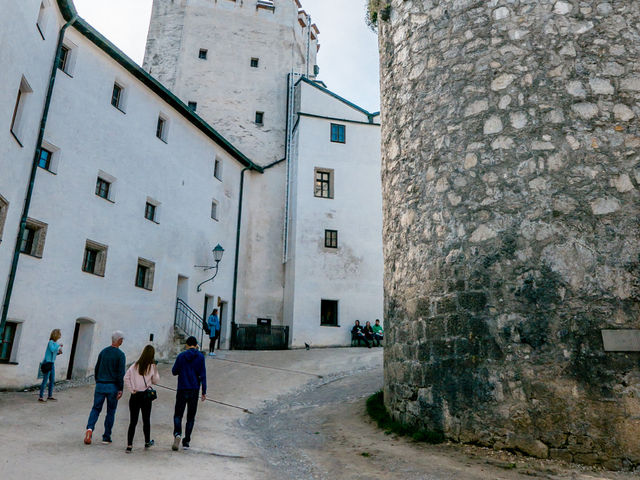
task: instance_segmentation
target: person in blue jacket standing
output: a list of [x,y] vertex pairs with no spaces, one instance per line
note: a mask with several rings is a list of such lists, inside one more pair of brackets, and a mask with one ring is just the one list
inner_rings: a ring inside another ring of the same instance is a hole
[[47,400],[56,401],[56,400],[53,396],[53,391],[55,379],[55,361],[58,355],[62,354],[62,350],[63,344],[57,342],[61,337],[61,333],[60,329],[54,329],[51,333],[44,357],[40,367],[43,377],[40,389],[38,402],[45,402],[44,395],[44,391],[48,380],[48,396]]
[[171,450],[178,451],[182,434],[182,420],[186,406],[187,415],[184,438],[182,440],[183,449],[188,449],[190,446],[191,434],[195,423],[200,387],[202,388],[201,401],[206,400],[206,393],[207,387],[206,376],[205,357],[198,349],[197,339],[191,335],[186,342],[186,350],[178,355],[172,369],[172,374],[178,377],[178,381],[174,414],[174,441]]
[[207,318],[207,323],[209,330],[210,343],[209,344],[209,356],[215,356],[215,344],[219,337],[220,333],[220,321],[218,315],[218,309],[213,309],[212,314]]

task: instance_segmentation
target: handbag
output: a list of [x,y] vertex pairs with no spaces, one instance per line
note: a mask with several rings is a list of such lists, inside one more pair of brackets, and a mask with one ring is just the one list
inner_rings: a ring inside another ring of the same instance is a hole
[[41,372],[44,374],[48,373],[52,370],[54,363],[52,362],[42,362],[40,368]]
[[146,389],[144,393],[144,397],[146,401],[147,400],[153,401],[157,399],[157,391],[147,385],[146,380],[143,375],[143,380],[145,384]]

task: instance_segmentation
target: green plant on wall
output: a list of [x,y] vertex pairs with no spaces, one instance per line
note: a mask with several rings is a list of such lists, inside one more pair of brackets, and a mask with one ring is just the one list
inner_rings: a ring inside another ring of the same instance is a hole
[[391,6],[390,0],[366,0],[366,6],[367,10],[366,15],[366,21],[368,26],[375,31],[377,30],[379,20],[388,21],[390,16]]

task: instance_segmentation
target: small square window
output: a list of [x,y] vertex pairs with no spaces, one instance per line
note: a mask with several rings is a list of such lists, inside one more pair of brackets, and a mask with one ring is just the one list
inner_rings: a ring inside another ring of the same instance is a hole
[[207,55],[208,51],[207,49],[200,49],[199,52],[199,59],[207,59]]
[[164,117],[160,116],[159,115],[157,122],[156,134],[157,138],[158,138],[166,142],[167,132],[167,121]]
[[70,48],[64,45],[61,46],[60,54],[58,60],[58,66],[63,72],[68,73],[69,62],[70,54]]
[[214,165],[214,177],[219,180],[222,180],[222,164],[220,160],[216,158]]
[[21,238],[20,249],[20,253],[39,258],[42,258],[47,229],[47,224],[33,219],[27,219],[27,223]]
[[88,240],[86,242],[83,260],[82,271],[99,276],[104,276],[106,268],[107,246]]
[[151,221],[155,222],[156,214],[156,205],[153,204],[149,202],[146,202],[145,209],[145,218]]
[[112,95],[111,104],[115,107],[119,109],[121,109],[121,105],[123,89],[121,86],[116,83],[114,83]]
[[195,112],[197,109],[197,102],[191,101],[189,101],[188,104],[188,108],[193,111]]
[[338,326],[338,300],[326,300],[322,299],[321,302],[321,317],[320,322],[321,326]]
[[11,361],[12,353],[13,348],[16,337],[16,332],[19,324],[12,322],[6,322],[2,337],[0,340],[0,362],[7,363]]
[[38,166],[46,170],[50,170],[51,165],[51,161],[53,154],[52,152],[43,147],[42,149],[41,147],[40,157],[38,162]]
[[333,170],[321,169],[315,168],[315,181],[314,196],[321,198],[333,198]]
[[264,112],[256,111],[255,116],[255,123],[259,125],[263,125],[264,121]]
[[135,282],[135,286],[141,288],[148,290],[152,290],[153,286],[153,281],[155,270],[155,263],[144,259],[139,257],[137,268]]
[[7,216],[9,203],[8,202],[5,198],[0,195],[0,240],[2,239],[2,235],[5,223]]
[[335,124],[331,123],[331,142],[340,143],[345,143],[345,125]]
[[95,194],[98,196],[107,200],[111,199],[109,196],[111,187],[111,183],[104,179],[100,177],[97,178]]
[[219,220],[218,215],[218,202],[214,200],[213,199],[211,206],[211,218],[217,221]]
[[325,237],[324,246],[327,248],[337,248],[338,246],[338,232],[335,230],[325,230]]
[[257,58],[251,58],[250,65],[250,66],[254,68],[258,68],[259,64],[259,59]]

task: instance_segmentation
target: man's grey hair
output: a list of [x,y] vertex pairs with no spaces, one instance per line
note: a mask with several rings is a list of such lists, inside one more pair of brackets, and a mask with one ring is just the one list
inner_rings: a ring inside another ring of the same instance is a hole
[[117,330],[113,332],[111,337],[112,341],[112,343],[117,343],[120,339],[124,339],[124,333],[121,331]]

